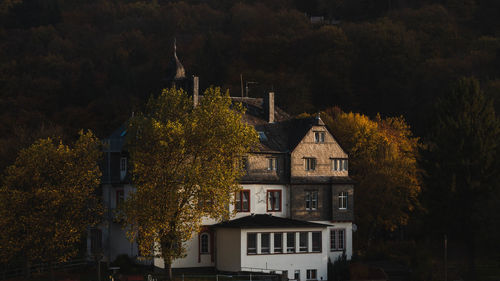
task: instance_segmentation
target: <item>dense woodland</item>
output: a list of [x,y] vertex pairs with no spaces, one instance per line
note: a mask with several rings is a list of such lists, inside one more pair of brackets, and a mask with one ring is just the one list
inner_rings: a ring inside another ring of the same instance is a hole
[[[347,112],[359,112],[373,118],[399,117],[403,117],[418,140],[422,152],[419,162],[423,184],[420,207],[405,222],[406,226],[380,230],[375,234],[378,239],[437,240],[446,232],[459,233],[457,241],[491,241],[487,244],[469,245],[467,257],[482,254],[480,247],[494,249],[498,246],[498,223],[496,201],[498,194],[498,118],[494,115],[500,108],[500,1],[494,0],[226,0],[149,1],[123,0],[2,0],[0,6],[0,169],[12,164],[19,149],[27,146],[39,137],[60,136],[66,140],[74,140],[81,128],[91,129],[100,137],[104,137],[136,111],[141,110],[148,97],[167,85],[172,65],[174,37],[177,42],[177,53],[188,73],[199,76],[202,90],[213,84],[229,89],[232,95],[241,95],[240,74],[245,81],[258,82],[249,86],[249,97],[259,97],[272,90],[276,93],[277,105],[293,114],[329,110],[336,106]],[[324,21],[312,23],[310,16],[323,16]],[[451,186],[454,196],[443,186]]]

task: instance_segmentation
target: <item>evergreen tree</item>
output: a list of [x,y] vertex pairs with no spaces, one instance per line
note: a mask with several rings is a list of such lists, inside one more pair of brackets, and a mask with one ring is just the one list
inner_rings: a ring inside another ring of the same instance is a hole
[[486,224],[488,198],[493,195],[499,179],[498,150],[498,138],[500,134],[500,121],[496,116],[492,101],[481,91],[479,82],[474,78],[462,78],[454,85],[446,96],[440,99],[436,106],[435,125],[427,143],[427,148],[424,152],[424,163],[426,182],[424,197],[429,213],[428,221],[433,230],[446,234],[453,240],[462,242],[467,250],[469,278],[474,278],[474,264],[476,248],[476,235]]

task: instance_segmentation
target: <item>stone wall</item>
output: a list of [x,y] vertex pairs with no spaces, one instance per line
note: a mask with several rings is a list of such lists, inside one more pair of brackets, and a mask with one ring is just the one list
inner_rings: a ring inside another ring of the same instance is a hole
[[[328,131],[325,126],[313,126],[307,133],[302,140],[291,153],[291,177],[298,177],[331,176],[344,177],[348,176],[348,171],[333,171],[332,164],[332,158],[338,158],[347,159],[348,157],[334,138]],[[316,158],[316,169],[312,171],[306,171],[305,166],[305,158]],[[324,142],[320,143],[315,142],[315,131],[325,132],[325,138]]]
[[[246,156],[247,162],[247,174],[242,177],[241,182],[244,183],[266,183],[268,182],[283,183],[287,181],[287,176],[289,168],[288,165],[288,160],[285,154],[259,153],[256,153]],[[269,158],[273,157],[277,159],[277,170],[269,170]]]
[[[290,189],[291,218],[295,219],[304,220],[330,220],[331,216],[331,190],[330,185],[291,185]],[[318,191],[318,206],[316,210],[306,210],[306,191]]]
[[[326,184],[318,185],[308,185],[303,184],[299,185],[291,185],[290,190],[290,200],[291,208],[290,210],[291,218],[295,219],[313,221],[354,221],[354,202],[353,197],[354,193],[353,185]],[[306,191],[318,191],[318,206],[316,210],[306,210]],[[343,191],[348,192],[348,202],[347,209],[339,209],[339,193]]]
[[[331,199],[332,203],[332,215],[331,220],[336,221],[354,221],[354,189],[352,185],[332,185]],[[348,192],[347,209],[339,209],[339,196],[340,192]]]

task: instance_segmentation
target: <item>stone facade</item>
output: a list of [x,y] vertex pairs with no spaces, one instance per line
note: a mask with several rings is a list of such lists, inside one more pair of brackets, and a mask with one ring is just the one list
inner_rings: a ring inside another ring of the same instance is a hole
[[[286,154],[282,153],[253,153],[246,156],[242,162],[247,162],[244,164],[246,167],[246,175],[242,176],[241,183],[286,183],[288,176],[288,158]],[[271,159],[276,159],[274,164],[271,166],[269,162],[273,160]],[[273,165],[276,164],[276,167]]]
[[[347,159],[348,155],[343,150],[334,138],[324,126],[313,126],[295,148],[291,154],[291,177],[315,177],[319,176],[342,177],[348,177],[348,171],[334,171],[332,167],[332,159]],[[307,171],[305,168],[305,158],[312,158],[316,159],[316,169]],[[320,132],[324,133],[324,142],[316,142],[315,137],[315,132]]]
[[[354,221],[354,190],[353,185],[332,185],[331,200],[332,203],[331,210],[332,211],[330,220],[335,222],[338,221]],[[347,200],[347,209],[341,209],[339,205],[339,194],[342,192],[347,192],[348,195]]]

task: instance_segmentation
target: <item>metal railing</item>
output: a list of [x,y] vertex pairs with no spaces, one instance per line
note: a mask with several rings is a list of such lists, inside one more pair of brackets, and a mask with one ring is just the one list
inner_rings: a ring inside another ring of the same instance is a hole
[[[53,263],[53,269],[71,269],[88,265],[88,261],[83,258],[81,259],[75,259],[68,262],[60,263]],[[4,269],[0,272],[0,276],[1,280],[3,280],[15,277],[24,276],[27,270],[25,267],[19,267],[17,268],[8,268]],[[29,270],[30,275],[34,273],[41,273],[45,272],[50,271],[50,263],[38,263],[36,264],[30,265]]]
[[[183,275],[174,276],[172,281],[282,281],[281,276],[277,275],[261,274],[236,274],[232,275],[226,274],[199,275],[189,275],[181,274]],[[167,274],[150,274],[146,276],[145,280],[150,281],[160,281],[167,280]]]

